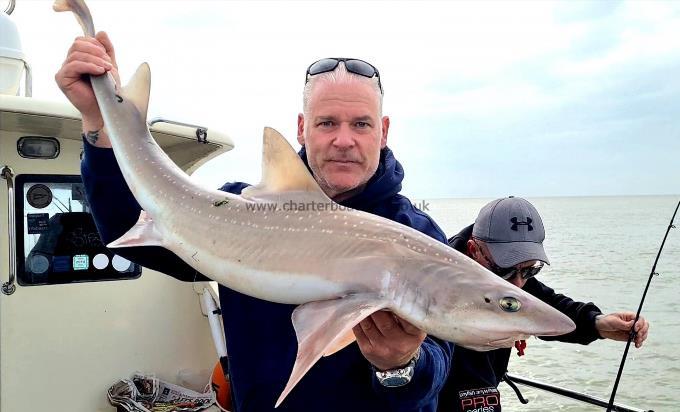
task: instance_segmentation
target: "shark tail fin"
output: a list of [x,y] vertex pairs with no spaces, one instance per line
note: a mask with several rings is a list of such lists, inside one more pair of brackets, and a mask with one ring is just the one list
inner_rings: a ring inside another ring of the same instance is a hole
[[83,0],[56,0],[53,4],[53,10],[57,12],[64,12],[69,11],[73,12],[85,35],[91,37],[95,36],[93,21],[88,7]]
[[53,4],[53,10],[57,12],[73,11],[68,1],[64,0],[56,0]]
[[163,246],[162,238],[150,216],[144,211],[142,211],[136,224],[124,234],[124,235],[107,245],[108,248],[116,248],[140,246]]

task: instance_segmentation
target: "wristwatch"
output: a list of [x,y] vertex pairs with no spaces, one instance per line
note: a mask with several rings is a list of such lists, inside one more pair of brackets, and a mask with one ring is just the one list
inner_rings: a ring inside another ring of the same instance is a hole
[[385,371],[375,370],[376,377],[381,385],[387,387],[398,387],[403,386],[409,383],[413,376],[415,367],[420,355],[420,347],[413,358],[404,366],[400,368]]

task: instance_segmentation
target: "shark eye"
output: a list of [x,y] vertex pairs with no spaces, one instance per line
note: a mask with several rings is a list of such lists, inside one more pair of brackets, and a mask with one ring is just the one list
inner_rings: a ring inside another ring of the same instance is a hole
[[502,310],[508,312],[516,312],[520,310],[521,305],[520,301],[513,297],[504,297],[500,299],[499,304]]

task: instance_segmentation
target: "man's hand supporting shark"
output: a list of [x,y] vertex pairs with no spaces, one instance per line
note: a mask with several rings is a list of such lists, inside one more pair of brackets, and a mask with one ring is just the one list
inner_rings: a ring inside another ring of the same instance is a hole
[[390,370],[405,366],[416,354],[427,335],[419,329],[388,311],[379,311],[365,319],[353,328],[360,350],[366,359],[378,370]]

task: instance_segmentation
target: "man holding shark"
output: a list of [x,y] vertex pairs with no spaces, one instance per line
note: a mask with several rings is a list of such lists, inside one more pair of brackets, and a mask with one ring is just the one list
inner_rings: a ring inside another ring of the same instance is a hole
[[[390,119],[382,114],[382,86],[377,68],[359,59],[327,58],[313,63],[307,70],[302,112],[298,117],[298,142],[303,146],[300,155],[324,193],[336,202],[402,223],[445,243],[446,237],[429,216],[417,210],[408,199],[399,195],[404,170],[386,145]],[[454,345],[432,337],[390,312],[380,311],[369,316],[353,328],[357,343],[333,355],[319,360],[280,406],[279,410],[294,411],[320,410],[329,411],[363,410],[370,411],[435,411],[438,393],[448,374]],[[107,243],[117,239],[136,223],[141,208],[128,188],[114,158],[98,105],[86,75],[99,75],[108,72],[118,79],[114,48],[105,33],[99,32],[95,38],[82,37],[75,40],[63,65],[55,77],[60,88],[82,115],[85,146],[82,164],[82,175],[94,217],[103,240]],[[236,411],[260,411],[271,410],[286,381],[296,356],[296,334],[291,323],[294,306],[274,303],[254,298],[220,285],[220,297],[229,354],[234,406]],[[119,253],[136,262],[186,281],[207,280],[204,276],[169,251],[157,246],[122,248]],[[238,194],[249,185],[242,183],[227,183],[220,190]]]

